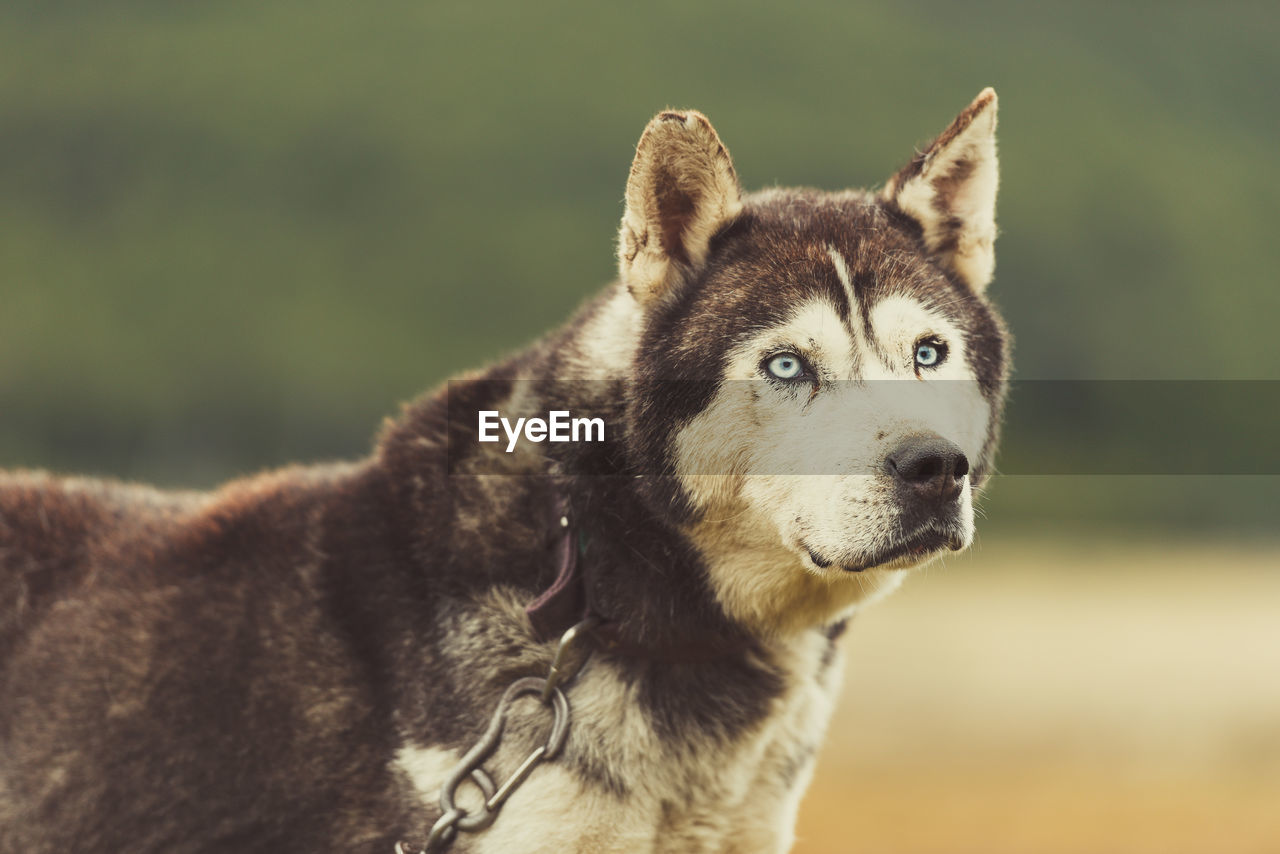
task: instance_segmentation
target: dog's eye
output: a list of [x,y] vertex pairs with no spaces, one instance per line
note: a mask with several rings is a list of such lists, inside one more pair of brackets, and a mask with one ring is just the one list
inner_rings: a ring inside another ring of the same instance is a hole
[[947,353],[947,348],[944,343],[934,340],[925,340],[917,343],[915,355],[915,364],[917,368],[930,368],[938,366],[945,360]]
[[780,353],[767,360],[765,367],[770,376],[783,380],[795,380],[803,376],[806,372],[805,364],[800,357],[792,353]]

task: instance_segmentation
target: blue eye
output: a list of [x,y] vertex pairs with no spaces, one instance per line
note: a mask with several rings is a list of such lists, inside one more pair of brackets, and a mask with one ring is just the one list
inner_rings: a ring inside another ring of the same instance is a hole
[[784,380],[792,380],[798,378],[805,372],[804,364],[797,355],[789,353],[783,353],[773,357],[767,362],[766,369],[774,377]]
[[917,367],[935,367],[943,362],[947,353],[946,345],[936,341],[923,341],[918,344],[915,353],[915,363]]

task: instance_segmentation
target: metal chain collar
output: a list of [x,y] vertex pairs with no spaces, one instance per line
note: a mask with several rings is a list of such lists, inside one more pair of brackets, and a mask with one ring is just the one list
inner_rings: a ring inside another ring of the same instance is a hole
[[[538,765],[556,757],[566,741],[570,723],[570,707],[562,686],[576,675],[589,656],[585,654],[572,661],[570,655],[600,620],[595,617],[589,617],[568,630],[562,635],[546,677],[524,677],[513,682],[502,695],[487,730],[478,742],[469,750],[443,783],[440,798],[442,816],[435,822],[420,854],[438,854],[448,849],[460,832],[478,832],[490,826],[506,801]],[[505,725],[510,705],[519,698],[536,694],[543,706],[553,713],[552,724],[545,742],[533,750],[500,787],[481,766],[497,751]],[[458,787],[469,780],[483,792],[484,799],[480,806],[470,810],[457,806]],[[400,842],[396,842],[395,854],[411,854]]]

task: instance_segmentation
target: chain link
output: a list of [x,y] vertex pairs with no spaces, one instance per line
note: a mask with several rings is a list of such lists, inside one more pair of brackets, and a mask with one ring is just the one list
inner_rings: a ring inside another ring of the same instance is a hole
[[[562,686],[580,670],[590,653],[573,660],[570,654],[580,645],[582,638],[598,624],[598,618],[588,618],[563,633],[546,677],[524,677],[513,682],[501,696],[486,732],[464,756],[443,783],[440,798],[442,814],[432,827],[424,846],[418,854],[439,854],[449,848],[460,832],[477,832],[491,825],[505,802],[539,765],[556,757],[566,741],[570,722],[570,707]],[[524,696],[537,696],[542,706],[552,712],[552,724],[545,741],[531,752],[499,787],[482,767],[499,746],[511,704]],[[480,806],[469,809],[457,805],[458,788],[469,780],[484,794]],[[401,842],[396,842],[395,854],[412,854]]]

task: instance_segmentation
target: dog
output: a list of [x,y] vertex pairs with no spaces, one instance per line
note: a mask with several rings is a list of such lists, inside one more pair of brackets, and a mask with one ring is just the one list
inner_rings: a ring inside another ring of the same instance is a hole
[[741,190],[731,157],[708,120],[697,111],[663,111],[646,126],[629,173],[617,250],[620,277],[558,330],[498,365],[451,381],[386,423],[371,455],[358,463],[284,468],[201,494],[20,471],[0,475],[0,850],[7,852],[613,852],[785,852],[841,678],[838,640],[850,615],[895,588],[908,570],[973,541],[973,496],[991,474],[1009,367],[1009,336],[985,292],[994,272],[997,95],[988,88],[879,191]]

